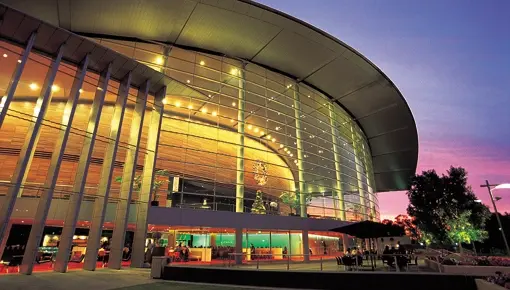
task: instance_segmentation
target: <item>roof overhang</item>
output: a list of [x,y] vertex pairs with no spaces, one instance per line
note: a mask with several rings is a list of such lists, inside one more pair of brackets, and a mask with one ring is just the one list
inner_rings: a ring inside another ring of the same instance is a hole
[[60,0],[1,0],[2,2],[61,28],[80,33],[128,37],[156,41],[209,51],[254,62],[276,71],[282,72],[323,92],[349,112],[362,129],[368,140],[372,156],[377,191],[403,190],[407,188],[409,177],[415,174],[418,155],[418,139],[416,125],[411,112],[403,96],[387,76],[371,62],[355,50],[332,36],[302,21],[263,5],[247,0],[224,0],[220,1],[202,0],[94,0],[82,1]]

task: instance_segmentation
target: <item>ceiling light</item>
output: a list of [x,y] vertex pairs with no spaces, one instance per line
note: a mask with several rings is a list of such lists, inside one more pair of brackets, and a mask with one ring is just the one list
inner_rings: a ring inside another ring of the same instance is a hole
[[230,122],[233,123],[234,121],[234,119],[230,119]]
[[200,63],[201,66],[204,66],[205,65],[205,61],[201,60]]
[[83,89],[79,89],[79,92],[80,94],[83,93]]
[[5,59],[8,55],[7,54],[3,54],[3,56]]
[[261,130],[260,135],[264,135],[265,133],[266,132],[262,131]]
[[29,86],[30,89],[34,91],[38,89],[39,88],[37,84],[35,83],[31,83]]
[[159,56],[155,59],[155,60],[154,62],[159,65],[161,65],[165,62],[164,61],[163,57]]
[[18,59],[18,63],[21,63],[23,61],[19,60]]
[[178,100],[175,104],[175,107],[179,108],[181,105],[181,104]]
[[192,104],[189,104],[188,107],[188,109],[193,109],[193,108]]
[[56,85],[52,85],[51,89],[53,93],[54,92],[58,92],[60,89],[60,87]]
[[256,133],[260,130],[257,128],[255,128],[254,131]]
[[238,69],[236,68],[232,68],[230,72],[232,75],[237,75],[238,73]]
[[207,109],[206,108],[202,108],[201,111],[202,113],[206,114],[207,113]]
[[185,81],[188,83],[190,83],[190,80]]
[[274,138],[272,138],[271,141],[274,142],[277,140]]
[[286,152],[288,150],[285,146],[284,151]]
[[215,111],[213,111],[212,114],[212,116],[217,116],[217,112]]
[[293,154],[290,154],[290,157],[293,157]]
[[232,106],[235,107],[236,105],[236,103],[234,102],[232,102]]
[[282,144],[280,144],[280,148],[283,148],[285,146]]
[[251,130],[252,129],[252,125],[248,125],[248,129]]

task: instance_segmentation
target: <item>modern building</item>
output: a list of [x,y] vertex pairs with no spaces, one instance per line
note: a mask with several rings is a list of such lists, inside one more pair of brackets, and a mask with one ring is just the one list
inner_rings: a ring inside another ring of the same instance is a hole
[[336,38],[291,16],[248,0],[108,0],[75,1],[71,0],[1,0],[0,11],[0,206],[0,253],[14,246],[24,248],[21,272],[31,274],[34,261],[49,253],[54,255],[56,271],[65,272],[70,261],[84,256],[83,268],[94,271],[101,242],[109,241],[109,267],[120,268],[125,245],[131,250],[131,266],[142,266],[148,240],[159,239],[158,243],[172,248],[180,243],[188,245],[196,259],[207,261],[228,254],[252,253],[250,247],[275,258],[299,255],[307,261],[314,254],[333,254],[349,241],[328,230],[352,221],[380,219],[377,192],[403,190],[416,169],[418,146],[415,122],[406,101],[388,77],[364,56]]

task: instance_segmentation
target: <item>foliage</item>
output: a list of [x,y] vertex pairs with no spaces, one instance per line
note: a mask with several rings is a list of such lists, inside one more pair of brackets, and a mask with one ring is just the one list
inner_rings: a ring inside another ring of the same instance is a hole
[[419,241],[423,243],[427,246],[428,246],[434,242],[434,236],[429,233],[424,231],[420,231],[420,236]]
[[262,192],[259,190],[257,190],[256,194],[256,198],[252,206],[251,211],[252,213],[259,214],[264,214],[266,213],[266,209],[262,198]]
[[[158,191],[163,184],[168,183],[168,179],[158,179],[158,176],[164,176],[168,177],[170,175],[169,174],[168,170],[162,169],[154,171],[154,178],[153,182],[152,191],[154,194],[154,199],[155,201],[158,197]],[[142,176],[140,175],[136,175],[133,179],[133,183],[132,187],[134,192],[138,192],[141,190],[142,184]],[[115,179],[116,182],[121,183],[122,183],[123,177],[118,175]]]
[[[299,212],[300,208],[300,192],[301,191],[297,190],[294,192],[283,192],[279,197],[282,203],[288,205],[292,213],[293,209],[297,213]],[[305,192],[304,194],[303,192],[305,199],[305,205],[309,205],[311,202],[312,198],[312,194],[307,192]]]
[[484,230],[477,227],[471,222],[471,211],[468,210],[461,213],[450,218],[446,220],[448,238],[455,243],[470,243],[476,241],[482,241],[488,237],[488,233]]
[[411,239],[415,240],[419,240],[421,237],[421,232],[413,222],[414,218],[409,217],[408,215],[401,214],[397,216],[392,220],[386,219],[382,221],[383,224],[392,225],[398,226],[404,229],[406,235],[410,237]]
[[353,207],[352,211],[353,213],[354,220],[359,220],[361,219],[361,215],[362,209],[361,205],[357,204],[356,203]]
[[469,221],[473,224],[474,227],[480,229],[484,227],[486,221],[490,214],[488,208],[483,204],[475,202],[477,199],[472,190],[467,184],[467,173],[463,167],[450,167],[446,175],[439,176],[434,170],[425,171],[417,175],[412,178],[409,191],[407,193],[410,203],[407,209],[408,214],[415,219],[413,222],[422,232],[427,232],[432,238],[431,240],[442,242],[448,242],[447,221],[466,211],[470,211]]

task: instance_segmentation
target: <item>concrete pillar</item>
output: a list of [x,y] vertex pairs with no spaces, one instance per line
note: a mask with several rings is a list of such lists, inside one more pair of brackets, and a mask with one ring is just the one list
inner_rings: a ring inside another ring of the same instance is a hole
[[[302,238],[303,244],[302,242],[303,248],[304,262],[309,262],[310,260],[310,253],[309,249],[310,249],[309,245],[308,230],[303,230],[302,233]],[[317,254],[316,252],[315,254]]]
[[36,211],[29,238],[27,244],[20,272],[24,274],[31,274],[35,260],[42,237],[48,213],[52,200],[54,191],[57,181],[62,160],[71,130],[71,126],[77,106],[78,100],[87,70],[89,59],[88,54],[82,62],[81,66],[77,70],[63,114],[59,135],[55,143],[54,149],[51,158],[50,164],[46,178]]
[[346,234],[342,234],[343,249],[344,253],[349,247],[348,235]]
[[236,168],[237,172],[236,177],[236,212],[244,212],[244,148],[245,126],[245,66],[244,63],[239,71],[239,78],[238,101],[238,132],[237,159]]
[[300,217],[307,217],[307,207],[305,195],[304,170],[303,157],[304,159],[301,129],[301,105],[299,91],[299,86],[296,84],[294,91],[294,110],[295,116],[296,138],[297,161],[298,173],[298,183],[300,206]]
[[90,226],[89,235],[86,252],[87,270],[94,270],[97,263],[92,263],[97,255],[99,249],[105,215],[108,202],[110,189],[114,166],[120,138],[127,101],[131,84],[132,73],[130,71],[121,82],[111,122],[110,129],[109,141],[106,148],[103,160],[97,194],[98,198],[94,199],[94,207]]
[[5,233],[4,237],[0,242],[0,260],[2,260],[2,258],[5,248],[7,244],[7,242],[12,226],[12,222],[10,219],[9,221],[5,228]]
[[[2,126],[4,121],[11,103],[14,97],[15,92],[25,66],[29,57],[29,55],[35,42],[36,36],[35,32],[31,34],[31,35],[26,44],[25,49],[18,62],[6,90],[5,101],[3,102],[3,106],[0,110],[0,129]],[[0,229],[0,241],[1,239],[1,227]]]
[[142,174],[142,186],[140,192],[137,209],[136,220],[136,226],[132,248],[131,267],[142,267],[144,262],[144,256],[145,242],[147,235],[147,218],[151,200],[151,197],[154,192],[152,192],[155,176],[156,161],[164,107],[163,100],[166,95],[166,87],[164,87],[156,94],[153,108],[151,114],[147,143],[147,152],[145,156],[143,173]]
[[339,152],[338,144],[338,140],[339,136],[338,131],[339,122],[337,122],[336,117],[337,116],[334,112],[333,104],[329,102],[329,118],[330,122],[331,132],[333,147],[333,151],[335,167],[335,188],[337,195],[338,200],[334,203],[336,206],[335,210],[335,214],[336,218],[345,221],[346,219],[344,196],[342,185],[341,171],[341,160]]
[[216,240],[217,234],[215,233],[211,233],[210,236],[210,246],[211,248],[216,247],[217,243],[216,245]]
[[[235,264],[239,265],[242,264],[243,258],[243,248],[242,244],[243,228],[236,228],[235,231]],[[249,245],[246,247],[249,248]]]
[[147,100],[150,84],[147,80],[139,90],[133,114],[128,143],[129,148],[127,150],[123,171],[121,186],[120,197],[117,204],[114,226],[114,230],[110,245],[110,257],[108,267],[114,269],[121,269],[122,250],[124,249],[125,237],[128,221],[130,207],[136,170],[138,152],[139,152]]
[[[79,214],[88,172],[89,165],[95,142],[101,114],[104,103],[105,96],[110,78],[112,64],[109,64],[107,68],[100,74],[98,85],[92,105],[86,132],[81,151],[72,191],[73,193],[70,197],[60,240],[54,271],[63,273],[67,271],[67,266],[73,238],[75,231],[77,221]],[[96,255],[94,262],[98,259]]]
[[[11,215],[20,189],[24,178],[28,173],[30,166],[30,162],[35,152],[41,129],[42,123],[52,98],[52,93],[51,88],[57,73],[64,50],[63,44],[59,49],[59,50],[48,71],[34,110],[32,120],[29,124],[25,140],[20,152],[14,173],[11,179],[12,186],[9,187],[3,204],[0,210],[0,241],[2,240],[5,230],[5,226],[7,225]],[[7,111],[6,107],[1,111]]]
[[368,214],[366,206],[364,189],[363,188],[363,184],[362,179],[363,181],[361,161],[358,155],[359,148],[357,142],[356,134],[355,134],[353,125],[351,123],[351,133],[353,145],[353,150],[355,159],[355,163],[357,178],[359,197],[361,208],[362,220],[368,220]]

